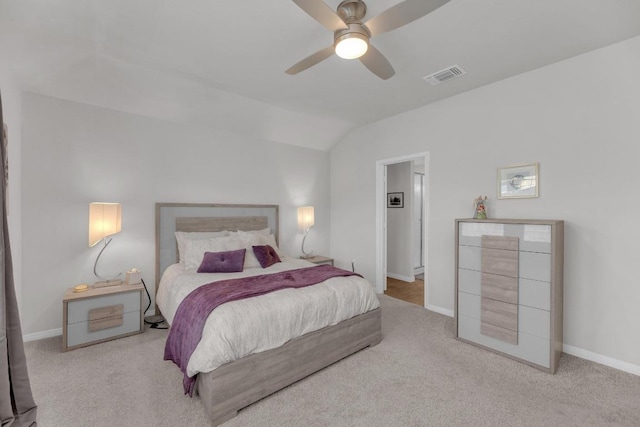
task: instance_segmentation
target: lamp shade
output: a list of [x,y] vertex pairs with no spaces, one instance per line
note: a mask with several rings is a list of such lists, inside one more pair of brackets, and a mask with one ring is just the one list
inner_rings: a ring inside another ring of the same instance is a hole
[[298,207],[298,228],[300,233],[305,233],[310,227],[314,225],[314,206],[307,206],[303,207]]
[[89,247],[93,247],[95,245],[101,240],[108,236],[115,234],[121,231],[121,207],[120,203],[91,203],[89,211]]

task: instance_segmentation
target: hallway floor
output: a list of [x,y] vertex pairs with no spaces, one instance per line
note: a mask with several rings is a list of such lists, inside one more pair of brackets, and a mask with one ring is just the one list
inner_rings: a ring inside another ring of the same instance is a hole
[[424,306],[424,280],[415,279],[417,280],[411,283],[391,278],[387,278],[387,289],[384,294],[404,301],[422,306]]

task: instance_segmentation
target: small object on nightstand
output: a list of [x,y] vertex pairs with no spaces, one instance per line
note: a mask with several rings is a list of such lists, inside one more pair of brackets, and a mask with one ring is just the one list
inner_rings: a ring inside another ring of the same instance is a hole
[[316,255],[318,256],[313,256],[309,258],[301,257],[301,259],[305,259],[305,260],[318,265],[323,264],[334,266],[334,259],[332,258]]
[[141,283],[141,272],[136,269],[137,268],[132,268],[132,269],[126,272],[125,284],[127,285],[131,285]]
[[87,291],[89,287],[88,286],[87,284],[78,284],[80,285],[76,285],[73,289],[73,292],[78,293]]

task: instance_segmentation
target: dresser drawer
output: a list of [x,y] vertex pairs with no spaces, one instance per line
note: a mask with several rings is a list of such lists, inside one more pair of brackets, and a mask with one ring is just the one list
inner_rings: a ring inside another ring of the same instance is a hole
[[481,297],[490,298],[494,300],[501,301],[517,305],[519,292],[518,281],[518,277],[510,277],[492,274],[481,273]]
[[458,271],[458,287],[459,291],[460,291],[477,295],[480,295],[481,291],[481,272],[476,270],[468,270],[460,268]]
[[522,227],[522,237],[520,240],[520,251],[546,253],[551,254],[551,244],[552,234],[550,225],[524,224]]
[[481,299],[480,295],[476,295],[463,292],[458,292],[458,314],[461,314],[471,318],[478,319],[479,321],[481,314],[481,305],[480,303]]
[[551,253],[552,229],[550,225],[539,224],[497,223],[471,222],[463,222],[459,224],[459,244],[469,246],[481,247],[481,236],[494,236],[517,237],[519,240],[519,250],[530,252]]
[[550,254],[541,253],[525,252],[519,252],[519,277],[522,278],[546,282],[551,282],[551,258]]
[[518,320],[520,331],[522,332],[542,338],[546,340],[550,340],[550,313],[547,311],[520,305],[518,307]]
[[[550,339],[550,312],[534,308],[518,305],[517,307],[518,331],[539,337],[548,340]],[[477,295],[470,294],[463,292],[458,292],[458,315],[477,320],[478,332],[480,329],[480,323],[482,308],[482,298]]]
[[458,252],[458,267],[463,269],[479,271],[481,270],[481,264],[482,252],[480,247],[460,245]]
[[518,277],[518,262],[519,255],[518,251],[495,249],[485,248],[481,248],[481,271],[484,273],[513,277]]
[[519,278],[519,303],[522,305],[548,311],[551,309],[551,300],[550,283]]
[[480,320],[461,315],[458,317],[458,337],[483,346],[530,362],[548,369],[551,361],[550,340],[526,333],[521,330],[518,333],[518,341],[516,345],[481,334],[481,324]]

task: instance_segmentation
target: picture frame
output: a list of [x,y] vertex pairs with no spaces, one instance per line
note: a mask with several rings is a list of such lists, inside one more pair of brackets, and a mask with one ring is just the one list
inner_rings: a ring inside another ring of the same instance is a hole
[[539,197],[539,168],[538,163],[532,163],[506,167],[502,168],[498,168],[497,179],[497,191],[498,199],[531,198]]
[[404,192],[390,192],[392,193],[387,193],[387,208],[404,208]]

